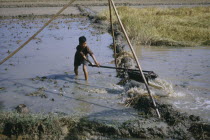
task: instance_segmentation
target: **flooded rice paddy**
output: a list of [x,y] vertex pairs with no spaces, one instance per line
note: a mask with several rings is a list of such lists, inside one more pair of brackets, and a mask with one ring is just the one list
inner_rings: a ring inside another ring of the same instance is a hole
[[[88,67],[89,75],[89,80],[85,82],[82,67],[79,68],[79,76],[75,77],[73,69],[74,57],[79,37],[84,35],[87,39],[87,43],[94,53],[96,58],[101,64],[113,66],[110,62],[113,61],[112,51],[108,46],[111,44],[112,40],[111,36],[107,33],[103,33],[99,30],[94,29],[88,19],[84,18],[59,18],[52,23],[18,53],[6,62],[0,67],[0,97],[0,101],[4,110],[13,110],[19,104],[24,104],[29,107],[30,111],[33,113],[53,113],[75,115],[88,115],[94,118],[94,117],[114,120],[113,116],[119,120],[119,115],[123,119],[129,119],[128,116],[135,117],[135,115],[129,115],[133,109],[124,107],[121,103],[122,99],[120,94],[124,92],[124,88],[118,85],[119,79],[115,77],[116,73],[115,70],[101,69]],[[1,26],[0,39],[1,45],[0,58],[1,60],[18,47],[39,29],[48,19],[44,18],[40,18],[36,19],[9,19],[1,20]]]
[[141,49],[136,49],[139,57],[140,62],[142,63],[142,67],[150,70],[154,70],[158,74],[160,79],[157,79],[156,84],[158,81],[164,85],[167,85],[166,90],[168,90],[168,97],[162,99],[164,100],[174,105],[174,106],[182,111],[187,112],[201,116],[210,121],[209,119],[210,113],[210,53],[210,48],[208,47],[181,48],[160,48],[144,47]]
[[[73,70],[74,53],[78,44],[78,38],[83,35],[87,37],[87,43],[94,53],[98,61],[103,65],[115,66],[109,62],[113,62],[113,51],[108,47],[112,42],[112,37],[107,33],[103,33],[100,29],[95,29],[88,19],[84,18],[59,18],[52,23],[18,53],[6,62],[0,68],[0,109],[7,110],[13,110],[17,105],[22,104],[27,105],[32,113],[53,113],[75,115],[88,115],[90,118],[109,121],[118,120],[128,120],[137,118],[137,113],[134,109],[125,107],[122,103],[123,99],[122,94],[126,93],[124,87],[117,85],[120,79],[116,78],[116,70],[94,68],[88,67],[89,75],[89,80],[85,81],[81,66],[79,70],[79,76],[75,77]],[[210,48],[201,47],[191,48],[163,48],[143,47],[136,50],[138,56],[144,70],[152,70],[159,75],[159,79],[151,83],[161,85],[162,89],[157,92],[165,94],[161,99],[172,104],[182,111],[192,113],[201,116],[207,120],[210,113],[210,71]],[[12,52],[23,43],[40,28],[49,19],[45,18],[39,18],[35,19],[0,19],[0,61]]]

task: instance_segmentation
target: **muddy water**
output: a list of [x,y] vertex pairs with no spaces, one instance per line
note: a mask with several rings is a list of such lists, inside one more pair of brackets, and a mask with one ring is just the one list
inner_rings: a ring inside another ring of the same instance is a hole
[[168,96],[163,98],[163,100],[172,103],[176,107],[182,111],[187,112],[198,115],[210,121],[210,72],[210,48],[208,47],[181,48],[162,48],[144,47],[141,49],[136,49],[136,51],[143,68],[148,70],[152,70],[156,72],[159,76],[159,78],[156,82],[162,83],[162,85],[172,85],[165,88],[166,92],[168,89]]
[[[67,19],[57,19],[51,24],[24,48],[0,67],[0,106],[5,110],[13,110],[19,104],[24,104],[29,107],[30,111],[33,113],[55,113],[75,115],[87,115],[91,118],[95,119],[108,120],[130,119],[135,117],[135,111],[130,108],[126,108],[120,104],[122,99],[120,94],[124,92],[124,88],[117,85],[120,80],[115,77],[116,73],[115,70],[101,69],[88,67],[89,75],[89,80],[85,81],[81,66],[79,70],[79,76],[75,77],[73,70],[74,55],[78,44],[78,38],[83,35],[87,37],[87,43],[94,53],[98,61],[102,64],[112,66],[109,62],[113,61],[112,50],[108,48],[112,41],[111,36],[107,33],[102,34],[100,30],[94,30],[88,19]],[[9,19],[0,21],[0,40],[1,44],[0,48],[0,58],[1,60],[18,47],[32,35],[49,19],[26,19],[22,20],[18,19]]]

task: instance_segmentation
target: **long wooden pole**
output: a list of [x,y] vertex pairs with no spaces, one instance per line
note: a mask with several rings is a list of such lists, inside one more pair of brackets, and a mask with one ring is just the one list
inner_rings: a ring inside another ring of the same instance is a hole
[[60,12],[61,13],[75,1],[76,0],[72,0],[68,3],[60,10],[46,23],[45,22],[44,26],[40,29],[32,36],[24,43],[17,49],[4,59],[0,62],[0,66],[2,64],[14,55],[19,51],[33,39],[47,26],[50,24],[48,23],[51,23],[59,14],[60,16]]
[[161,117],[158,109],[154,99],[152,95],[151,94],[150,90],[148,86],[148,84],[142,71],[142,69],[136,55],[132,45],[127,34],[123,25],[119,16],[118,12],[114,3],[113,0],[110,0],[114,9],[116,15],[119,23],[125,36],[129,46],[131,50],[137,64],[140,72],[144,81],[146,88],[152,101],[155,108],[157,114],[159,118]]
[[[94,65],[90,65],[88,66],[99,68],[105,68],[112,69],[123,70],[136,71],[140,71],[137,69],[129,69],[118,67],[105,66],[101,65],[100,66]],[[153,71],[149,71],[143,70],[143,72],[148,73],[146,72],[151,72]]]
[[115,38],[114,33],[113,24],[112,11],[111,2],[112,1],[108,0],[109,4],[109,8],[110,18],[111,29],[113,41],[114,54],[115,62],[115,66],[117,67],[116,53],[116,49]]

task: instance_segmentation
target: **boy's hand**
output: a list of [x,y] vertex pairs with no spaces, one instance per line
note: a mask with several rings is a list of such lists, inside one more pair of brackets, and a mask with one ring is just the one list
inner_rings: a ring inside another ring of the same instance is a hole
[[101,66],[99,65],[101,64],[97,62],[95,63],[97,67]]

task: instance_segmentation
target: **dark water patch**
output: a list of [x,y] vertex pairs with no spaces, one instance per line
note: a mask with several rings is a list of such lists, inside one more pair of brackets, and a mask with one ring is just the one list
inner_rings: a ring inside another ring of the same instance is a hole
[[3,101],[0,101],[0,111],[4,109],[4,106]]

